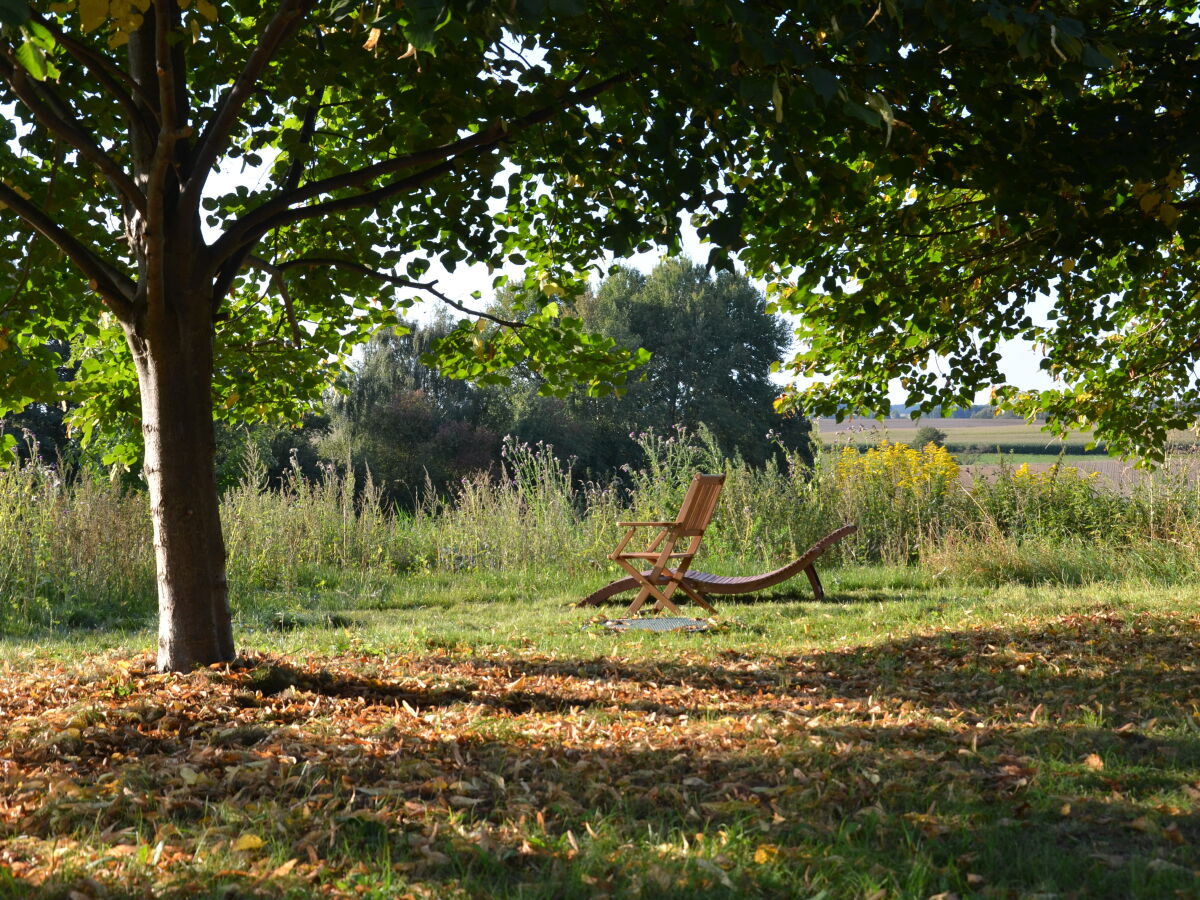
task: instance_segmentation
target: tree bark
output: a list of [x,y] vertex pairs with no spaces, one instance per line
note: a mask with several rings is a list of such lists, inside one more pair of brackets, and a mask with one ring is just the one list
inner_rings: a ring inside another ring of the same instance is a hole
[[159,616],[158,663],[159,671],[187,671],[199,665],[232,661],[235,657],[215,470],[215,442],[212,401],[213,350],[212,305],[206,291],[167,291],[170,302],[155,305],[143,320],[125,325],[126,338],[133,355],[139,382],[145,450],[143,471],[149,487],[156,557]]

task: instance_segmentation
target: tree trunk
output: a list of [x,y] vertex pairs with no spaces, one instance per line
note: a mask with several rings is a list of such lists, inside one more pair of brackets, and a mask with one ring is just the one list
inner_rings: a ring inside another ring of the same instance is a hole
[[174,293],[171,302],[159,305],[141,322],[126,325],[126,338],[133,355],[139,381],[145,446],[144,473],[149,488],[156,558],[159,613],[158,667],[160,671],[187,671],[198,665],[232,661],[235,657],[225,566],[226,561],[214,468],[215,442],[212,409],[213,339],[211,301],[202,291],[191,295]]

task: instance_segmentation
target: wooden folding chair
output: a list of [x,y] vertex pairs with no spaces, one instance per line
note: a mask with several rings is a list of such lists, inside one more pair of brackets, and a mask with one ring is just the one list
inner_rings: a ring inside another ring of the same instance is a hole
[[[667,609],[678,615],[680,611],[670,598],[680,586],[690,598],[711,613],[716,611],[700,593],[683,580],[699,547],[704,533],[712,518],[725,476],[697,474],[688,489],[676,520],[671,522],[619,522],[627,531],[609,558],[621,565],[642,588],[626,612],[627,617],[635,615],[648,599],[653,596],[656,610]],[[625,548],[640,528],[659,528],[658,533],[643,552],[627,552]],[[651,569],[644,571],[633,561],[652,561]],[[686,550],[677,549],[677,545],[688,538]]]

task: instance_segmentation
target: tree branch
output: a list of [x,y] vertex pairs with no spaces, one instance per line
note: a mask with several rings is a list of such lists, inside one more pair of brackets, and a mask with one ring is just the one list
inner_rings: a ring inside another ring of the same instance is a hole
[[157,68],[158,94],[158,109],[160,121],[160,142],[162,134],[174,132],[179,129],[178,112],[176,102],[174,61],[169,40],[171,32],[174,4],[160,0],[154,5],[155,29],[155,56]]
[[[318,86],[314,86],[310,101],[305,107],[298,142],[301,146],[310,147],[316,131],[318,113],[320,106],[319,102],[322,92]],[[284,176],[282,187],[284,192],[290,192],[298,188],[304,173],[304,165],[301,158],[294,158]],[[323,36],[318,28],[315,35],[315,43],[322,54],[326,52]]]
[[437,282],[420,282],[377,270],[356,261],[330,257],[302,257],[275,264],[266,264],[280,273],[290,268],[303,267],[334,267],[356,272],[394,286],[424,291],[440,301],[465,314],[490,321],[503,327],[518,329],[524,327],[525,323],[518,321],[505,319],[486,312],[471,309],[453,299],[436,288]]
[[[0,307],[0,314],[15,304],[27,292],[26,287],[34,258],[32,254],[26,254],[16,278],[17,289]],[[62,143],[55,143],[55,152],[45,194],[46,200],[46,205],[51,206],[58,182],[58,178],[64,155]]]
[[31,18],[53,35],[58,44],[66,49],[68,53],[88,69],[92,76],[125,110],[132,126],[142,126],[148,134],[155,123],[147,122],[135,99],[140,99],[146,110],[153,110],[155,104],[139,83],[106,58],[62,31],[55,22],[35,13]]
[[[418,186],[428,180],[450,171],[459,146],[469,141],[472,148],[479,145],[480,133],[468,139],[359,170],[355,172],[320,180],[269,200],[237,221],[214,245],[214,253],[217,258],[225,258],[242,246],[251,245],[268,232],[282,225],[305,218],[323,215],[325,204],[293,210],[293,204],[341,188],[354,187],[395,169],[409,168],[427,161],[445,160],[442,164],[425,171],[431,173],[428,178],[414,181],[405,178],[405,187]],[[359,199],[367,195],[362,194],[346,199],[352,201],[350,208],[369,203]],[[307,210],[317,210],[318,206],[322,209],[307,216],[302,214]],[[446,160],[447,151],[452,154],[450,160]]]
[[259,257],[253,256],[247,258],[248,262],[268,274],[279,293],[283,303],[285,313],[292,335],[294,347],[298,349],[302,346],[303,338],[295,312],[294,304],[287,288],[282,269]]
[[281,46],[298,28],[310,5],[310,0],[282,0],[280,7],[267,25],[249,59],[227,94],[223,97],[203,133],[194,154],[182,198],[182,206],[188,209],[198,204],[203,188],[221,150],[233,129],[244,105],[262,73]]
[[895,238],[914,239],[930,239],[942,237],[950,237],[964,234],[988,225],[990,220],[985,219],[978,222],[968,224],[956,229],[933,231],[921,233],[894,232]]
[[[1136,365],[1130,366],[1125,370],[1133,381],[1152,378],[1165,369],[1178,363],[1186,357],[1193,355],[1200,349],[1200,335],[1198,335],[1181,348],[1177,348],[1165,358],[1145,371],[1140,371]],[[1195,303],[1190,310],[1180,312],[1179,318],[1185,321],[1194,320]],[[1165,320],[1160,319],[1147,334],[1143,336],[1143,341],[1152,337],[1154,331],[1161,330]]]
[[[631,78],[633,72],[622,72],[581,91],[572,91],[557,100],[511,122],[498,121],[477,133],[442,146],[399,157],[357,170],[307,184],[293,191],[279,194],[243,217],[215,243],[213,248],[216,259],[226,259],[240,248],[257,242],[267,232],[283,225],[350,209],[371,207],[386,199],[423,185],[450,171],[458,160],[469,155],[481,156],[518,133],[550,120],[563,111],[581,105]],[[294,205],[334,191],[367,185],[384,176],[434,162],[438,164],[372,190],[295,209]]]
[[[460,158],[456,156],[439,164],[420,171],[371,191],[367,191],[350,196],[296,209],[283,209],[267,220],[267,227],[254,229],[255,241],[268,231],[282,226],[313,218],[317,218],[352,209],[375,207],[381,201],[424,185],[454,170]],[[487,150],[493,149],[498,141],[488,144]]]
[[[1003,255],[1030,247],[1035,245],[1042,235],[1049,233],[1052,229],[1044,227],[1033,229],[1022,235],[1016,237],[1003,244],[993,245],[991,249],[982,251],[972,255],[966,255],[958,262],[958,266],[967,266],[999,255]],[[991,268],[989,272],[996,270]]]
[[157,107],[160,126],[147,176],[147,206],[143,239],[146,247],[146,295],[151,306],[159,306],[164,302],[165,292],[164,270],[167,241],[167,225],[169,218],[167,188],[168,175],[176,144],[186,133],[179,127],[176,102],[174,61],[169,41],[173,8],[169,2],[160,2],[153,6],[154,54],[157,89]]
[[71,118],[71,114],[63,111],[63,105],[46,84],[33,81],[26,73],[23,66],[17,61],[10,47],[5,47],[0,73],[9,84],[17,97],[47,130],[61,139],[78,152],[83,158],[92,163],[128,204],[142,212],[146,210],[146,197],[124,170],[104,152],[87,131]]
[[[303,146],[310,146],[315,133],[318,110],[316,103],[310,103],[305,109],[299,136],[299,144]],[[299,185],[304,172],[304,166],[301,159],[295,157],[284,176],[283,187],[284,191],[294,191]]]
[[127,321],[133,316],[136,285],[133,280],[113,266],[100,258],[34,204],[0,181],[0,203],[11,209],[35,230],[64,252],[89,280],[91,288],[97,292],[108,307],[120,320]]

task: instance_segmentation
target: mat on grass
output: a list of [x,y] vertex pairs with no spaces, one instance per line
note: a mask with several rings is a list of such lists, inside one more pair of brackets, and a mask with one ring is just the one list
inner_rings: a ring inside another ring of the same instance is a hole
[[655,632],[679,631],[692,632],[706,631],[713,627],[713,623],[708,620],[684,617],[652,617],[650,618],[630,618],[608,619],[601,623],[604,627],[614,631],[622,632],[629,630],[645,630]]

